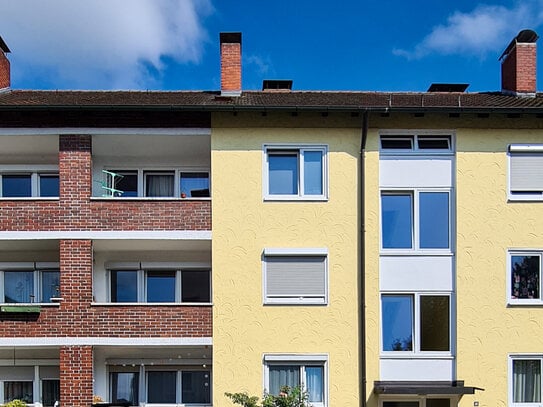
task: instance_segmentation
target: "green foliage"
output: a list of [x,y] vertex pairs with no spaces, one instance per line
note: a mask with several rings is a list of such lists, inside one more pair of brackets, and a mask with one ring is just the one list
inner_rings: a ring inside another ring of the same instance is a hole
[[24,401],[16,399],[15,399],[1,406],[4,407],[26,407],[27,405]]
[[[265,394],[260,407],[310,407],[308,400],[308,394],[299,387],[292,388],[288,386],[282,386],[279,395]],[[258,398],[257,396],[250,396],[246,393],[225,393],[225,395],[231,399],[234,404],[238,404],[244,407],[259,407]]]

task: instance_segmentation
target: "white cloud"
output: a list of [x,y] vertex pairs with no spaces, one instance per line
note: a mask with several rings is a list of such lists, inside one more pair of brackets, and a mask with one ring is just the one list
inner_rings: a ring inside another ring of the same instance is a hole
[[110,89],[143,88],[150,87],[148,69],[153,70],[158,76],[165,67],[161,58],[167,56],[181,63],[198,63],[201,57],[203,45],[208,39],[200,20],[213,11],[210,0],[0,0],[1,7],[0,20],[1,34],[12,51],[11,57],[13,79],[23,81],[25,75],[38,75],[61,88],[99,88]]
[[255,55],[251,55],[246,58],[246,63],[249,65],[255,65],[256,67],[257,72],[262,75],[266,75],[270,73],[271,70],[272,72],[271,65],[272,65],[271,61],[269,57],[263,57]]
[[393,54],[411,59],[418,59],[432,53],[448,55],[453,54],[474,55],[482,58],[489,52],[496,53],[505,48],[509,42],[520,30],[528,28],[533,29],[540,25],[543,21],[543,0],[526,0],[516,3],[512,8],[488,5],[476,7],[471,13],[456,12],[449,17],[446,24],[437,26],[418,44],[412,50],[394,49]]

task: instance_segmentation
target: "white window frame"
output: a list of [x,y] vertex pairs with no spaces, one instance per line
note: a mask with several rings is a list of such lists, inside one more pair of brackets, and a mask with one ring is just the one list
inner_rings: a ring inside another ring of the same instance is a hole
[[264,392],[268,393],[269,385],[269,365],[285,365],[300,366],[301,372],[300,377],[302,389],[306,388],[305,383],[306,380],[304,367],[309,366],[318,366],[323,367],[323,403],[318,403],[312,402],[311,407],[325,407],[329,405],[328,399],[329,397],[329,377],[328,354],[265,354],[263,358],[263,384]]
[[[379,133],[379,150],[381,155],[449,155],[453,155],[455,150],[454,135],[454,131],[446,131],[440,130],[436,131],[426,130],[386,130]],[[381,141],[382,139],[403,140],[407,139],[411,140],[411,149],[401,149],[383,148]],[[419,139],[432,140],[440,140],[447,139],[449,148],[447,149],[439,149],[419,148]]]
[[[318,144],[263,144],[263,168],[262,172],[263,176],[263,196],[265,201],[324,201],[328,200],[328,145]],[[282,151],[297,151],[298,163],[298,194],[269,194],[269,163],[268,158],[270,154]],[[323,189],[321,195],[306,195],[304,192],[304,175],[303,154],[307,151],[318,151],[322,153],[322,171]]]
[[[511,183],[512,173],[512,158],[516,155],[522,156],[522,154],[527,154],[541,156],[541,160],[543,161],[543,144],[537,144],[513,144],[509,145],[507,153],[508,166],[507,187],[507,197],[509,201],[543,201],[543,187],[541,191],[525,192],[513,192]],[[539,175],[543,178],[543,172]]]
[[[0,403],[4,403],[5,394],[4,389],[4,382],[31,382],[33,386],[33,402],[29,406],[35,405],[33,404],[37,402],[42,403],[42,390],[43,392],[42,383],[43,380],[60,380],[60,375],[57,377],[40,377],[40,368],[43,367],[53,366],[54,367],[59,367],[58,360],[44,360],[40,361],[36,360],[28,360],[28,363],[33,363],[26,366],[19,366],[22,367],[29,367],[33,368],[33,379],[15,379],[11,380],[10,378],[0,378]],[[5,366],[5,363],[0,363],[0,366]]]
[[[506,284],[507,289],[506,296],[506,303],[509,305],[527,305],[531,306],[538,305],[543,305],[543,292],[542,294],[543,284],[542,280],[543,274],[543,249],[513,249],[507,251]],[[512,256],[535,256],[539,257],[539,299],[516,299],[512,298]]]
[[[202,305],[211,304],[212,298],[212,287],[211,268],[209,264],[205,263],[182,263],[160,262],[107,262],[105,265],[107,276],[107,301],[109,304],[126,305],[136,304],[157,305],[186,304]],[[146,287],[147,283],[147,273],[150,271],[171,271],[175,272],[175,302],[147,302],[147,291]],[[209,290],[210,302],[182,302],[182,273],[185,271],[197,271],[209,274]],[[113,302],[111,298],[112,288],[112,281],[111,277],[112,271],[128,271],[137,273],[137,302]]]
[[[430,188],[422,187],[420,188],[381,188],[379,198],[379,211],[380,249],[382,253],[390,254],[399,253],[397,254],[415,253],[436,255],[437,254],[445,254],[449,255],[453,253],[454,249],[454,242],[453,240],[454,232],[453,228],[454,222],[453,188]],[[448,238],[449,244],[449,248],[420,248],[420,193],[447,193],[449,197],[449,206],[448,210],[449,222],[449,234]],[[411,232],[412,248],[383,248],[383,234],[382,215],[383,217],[382,198],[383,195],[408,195],[409,193],[412,197],[413,211],[412,215],[413,219],[413,223]]]
[[[328,305],[329,278],[328,248],[305,248],[297,249],[289,248],[285,249],[281,248],[266,248],[263,253],[262,260],[263,290],[262,294],[263,298],[263,304],[268,305]],[[271,257],[282,257],[311,258],[320,257],[324,258],[325,287],[323,296],[292,296],[286,295],[281,297],[268,295],[267,282],[267,260]]]
[[[51,304],[51,302],[43,302],[41,297],[42,295],[42,272],[51,271],[58,271],[60,275],[60,263],[56,262],[0,262],[0,303],[3,304],[13,305],[22,304]],[[33,272],[33,289],[34,301],[23,302],[19,303],[5,303],[4,276],[4,272]]]
[[[210,197],[192,197],[187,199],[210,199],[211,195],[211,176],[209,168],[196,168],[192,167],[188,168],[174,168],[170,167],[166,168],[162,167],[126,167],[122,166],[108,165],[101,169],[110,172],[137,172],[137,197],[124,197],[120,196],[112,197],[114,199],[120,199],[124,200],[140,198],[147,199],[174,199],[181,198],[182,191],[180,190],[181,174],[184,173],[206,173],[208,176],[208,180],[210,195]],[[155,174],[173,174],[174,178],[174,194],[170,197],[152,197],[146,196],[146,175],[150,173]],[[99,183],[108,181],[105,178],[106,176],[101,171],[102,179],[96,181]]]
[[[509,354],[508,361],[508,405],[511,407],[540,407],[543,403],[543,354]],[[541,395],[542,401],[533,403],[525,402],[515,403],[513,400],[513,360],[537,360],[540,362],[541,370]]]
[[[380,321],[380,354],[381,358],[390,358],[395,359],[419,357],[452,357],[454,353],[454,345],[453,341],[454,335],[454,319],[453,321],[454,298],[453,293],[440,291],[416,292],[392,291],[381,291],[379,303]],[[412,351],[385,351],[383,341],[383,305],[382,296],[411,296],[413,299],[413,317],[412,336]],[[449,298],[449,351],[423,351],[420,349],[421,343],[420,333],[421,325],[421,315],[420,298],[426,296],[441,296]]]
[[[58,200],[60,197],[40,197],[40,176],[52,176],[54,175],[59,176],[59,170],[58,165],[4,165],[0,167],[0,199],[5,200],[24,200],[35,199],[54,200]],[[26,197],[4,197],[2,187],[2,175],[25,175],[30,176],[31,186],[31,195]]]

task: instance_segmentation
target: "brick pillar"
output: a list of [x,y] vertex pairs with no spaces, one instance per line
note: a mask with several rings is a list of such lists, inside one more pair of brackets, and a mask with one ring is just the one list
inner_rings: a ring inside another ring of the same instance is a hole
[[[61,293],[63,300],[60,307],[64,311],[72,311],[77,314],[77,318],[85,318],[84,312],[89,309],[92,301],[92,272],[93,268],[92,261],[92,240],[60,240],[60,275]],[[74,319],[70,321],[75,330],[77,326],[82,325],[80,320]],[[69,336],[77,336],[78,332],[72,332]]]
[[61,135],[59,143],[59,166],[60,188],[60,197],[61,205],[70,207],[74,207],[72,216],[76,215],[82,204],[88,204],[92,191],[92,159],[91,155],[92,145],[91,135]]
[[0,89],[9,88],[11,84],[10,79],[10,63],[4,52],[0,51]]
[[60,405],[70,407],[89,407],[92,402],[93,396],[93,351],[92,346],[62,346],[60,349]]

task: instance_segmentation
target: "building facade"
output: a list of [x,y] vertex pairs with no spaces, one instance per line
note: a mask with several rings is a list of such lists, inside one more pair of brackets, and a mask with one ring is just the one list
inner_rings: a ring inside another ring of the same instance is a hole
[[535,32],[523,30],[502,55],[502,92],[466,93],[457,84],[438,85],[420,93],[291,91],[291,81],[265,81],[262,91],[241,91],[241,33],[221,33],[221,90],[216,92],[101,92],[11,90],[8,46],[0,40],[0,375],[0,403],[19,398],[35,406],[145,405],[231,405],[224,392],[278,393],[282,385],[303,386],[313,406],[435,407],[540,405],[542,348],[540,317],[543,212],[539,209],[543,188],[542,98],[535,90]]

